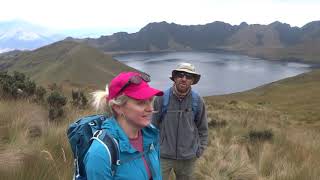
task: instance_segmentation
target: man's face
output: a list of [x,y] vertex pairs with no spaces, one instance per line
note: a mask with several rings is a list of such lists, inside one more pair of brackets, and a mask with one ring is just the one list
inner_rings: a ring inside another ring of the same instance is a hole
[[174,74],[174,80],[176,87],[177,90],[181,93],[186,93],[190,88],[193,83],[194,79],[193,75],[189,73],[183,72],[179,72],[179,71]]

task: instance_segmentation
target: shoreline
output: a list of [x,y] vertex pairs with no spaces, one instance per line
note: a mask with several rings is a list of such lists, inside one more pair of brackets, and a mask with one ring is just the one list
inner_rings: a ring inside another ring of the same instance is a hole
[[112,57],[120,55],[138,54],[151,53],[156,53],[175,52],[208,52],[221,54],[225,53],[238,55],[242,55],[263,60],[278,62],[287,63],[298,63],[307,64],[311,66],[310,68],[315,69],[316,69],[320,68],[320,60],[319,58],[319,62],[314,61],[310,61],[303,59],[293,57],[289,58],[279,58],[275,59],[275,58],[262,57],[256,56],[252,56],[243,52],[237,51],[233,51],[217,48],[213,49],[202,49],[186,50],[188,49],[180,50],[167,50],[147,51],[104,51],[104,53],[112,56]]

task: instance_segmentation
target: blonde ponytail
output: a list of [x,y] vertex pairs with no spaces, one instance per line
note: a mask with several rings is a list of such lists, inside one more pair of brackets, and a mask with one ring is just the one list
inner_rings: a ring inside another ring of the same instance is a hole
[[107,104],[107,98],[109,94],[108,87],[108,85],[106,85],[106,90],[104,91],[100,90],[90,93],[92,97],[91,103],[92,107],[96,110],[97,113],[102,113],[106,112],[111,115],[116,115],[116,112],[113,111],[112,106],[114,105],[118,105],[120,106],[125,104],[129,99],[129,97],[125,95],[121,95],[113,99],[111,99]]
[[106,87],[105,91],[100,90],[92,92],[93,93],[90,93],[92,97],[92,99],[91,104],[94,109],[98,112],[100,113],[104,112],[108,110],[107,104],[107,100],[106,99],[109,93],[108,90],[108,85],[106,85]]

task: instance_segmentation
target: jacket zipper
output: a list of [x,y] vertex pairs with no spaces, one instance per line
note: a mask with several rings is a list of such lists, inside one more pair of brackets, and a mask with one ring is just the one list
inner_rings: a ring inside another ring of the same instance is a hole
[[[179,135],[179,129],[180,121],[182,114],[182,112],[180,111],[178,111],[178,125],[176,131],[176,138],[177,136],[176,143],[176,159],[178,159],[178,149]],[[178,98],[179,106],[179,110],[181,110],[181,100],[180,102]]]
[[[155,179],[157,177],[156,172],[152,164],[149,156],[151,156],[149,155],[153,153],[150,152],[148,153],[144,156],[144,157],[149,167],[149,169],[151,173],[151,179]],[[149,148],[149,151],[155,151],[153,143],[152,145],[151,143],[149,147],[146,148]]]

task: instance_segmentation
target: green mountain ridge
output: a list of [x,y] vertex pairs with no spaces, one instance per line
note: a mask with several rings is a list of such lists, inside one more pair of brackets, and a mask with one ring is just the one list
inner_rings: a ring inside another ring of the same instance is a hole
[[33,51],[17,53],[12,55],[0,56],[0,70],[17,71],[24,73],[37,82],[42,84],[61,83],[66,83],[77,86],[89,85],[104,87],[107,82],[111,80],[114,76],[123,71],[136,71],[136,70],[121,63],[115,60],[109,55],[105,54],[97,49],[91,47],[81,43],[65,40],[37,49]]

